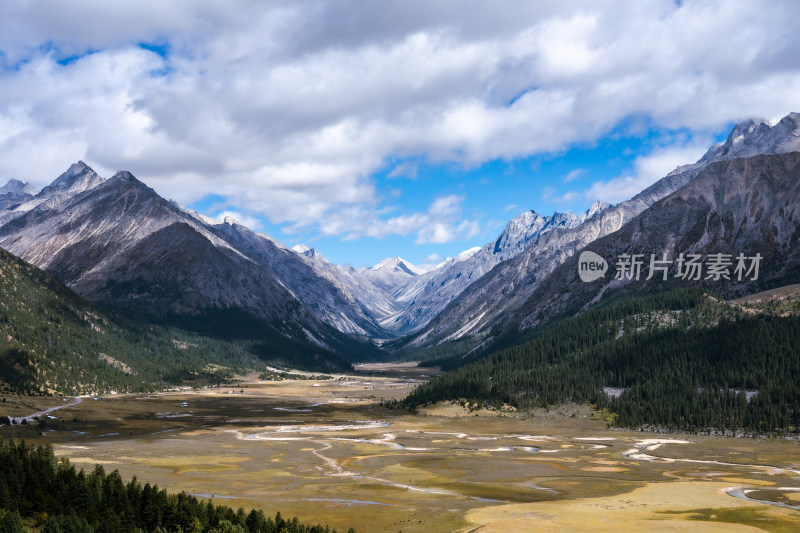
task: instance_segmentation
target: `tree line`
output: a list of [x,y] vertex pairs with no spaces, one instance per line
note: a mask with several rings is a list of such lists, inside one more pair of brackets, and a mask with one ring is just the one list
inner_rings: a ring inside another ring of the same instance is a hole
[[[749,315],[732,306],[715,303],[698,288],[644,296],[615,302],[542,329],[534,339],[499,351],[480,360],[459,367],[415,389],[403,402],[410,408],[437,401],[464,399],[492,406],[508,404],[521,408],[544,407],[570,402],[589,403],[615,412],[614,425],[625,427],[653,426],[691,431],[741,429],[762,433],[796,432],[800,424],[800,316]],[[608,394],[611,387],[619,394]]]

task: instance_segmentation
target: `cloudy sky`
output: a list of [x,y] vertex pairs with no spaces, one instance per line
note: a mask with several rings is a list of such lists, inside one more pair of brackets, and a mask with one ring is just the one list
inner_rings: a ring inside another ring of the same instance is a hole
[[285,1],[239,0],[108,2],[104,0],[10,0],[0,4],[0,182],[15,176],[42,187],[80,158],[106,177],[126,168],[162,194],[215,218],[226,214],[289,245],[305,242],[336,262],[363,266],[393,254],[426,264],[494,239],[508,220],[522,212],[584,211],[595,198],[614,203],[629,197],[677,166],[698,159],[711,143],[722,140],[736,121],[751,117],[775,118],[800,109],[800,3],[791,0],[753,1],[595,0],[560,2],[289,0]]

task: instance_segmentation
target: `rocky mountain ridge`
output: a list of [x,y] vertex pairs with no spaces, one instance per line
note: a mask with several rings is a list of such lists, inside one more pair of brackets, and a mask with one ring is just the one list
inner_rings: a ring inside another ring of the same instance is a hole
[[[776,154],[765,154],[713,162],[686,186],[657,202],[616,232],[591,243],[586,249],[608,259],[609,271],[595,282],[583,283],[577,275],[578,256],[571,257],[556,269],[509,319],[505,329],[520,330],[536,326],[558,314],[578,312],[604,295],[615,291],[644,293],[656,287],[673,288],[701,285],[728,299],[797,283],[800,277],[800,151]],[[638,253],[642,262],[641,270],[634,272],[620,262],[627,260],[623,254],[633,257]],[[653,264],[667,267],[666,275],[660,268],[650,277],[650,254],[661,260],[666,256],[667,262]],[[694,254],[697,258],[698,270],[692,270],[679,260],[682,254],[685,260]],[[721,253],[718,269],[709,268]]]
[[[29,201],[5,213],[0,230],[0,246],[26,261],[42,268],[86,299],[161,320],[173,316],[199,316],[210,313],[229,313],[238,309],[288,341],[327,352],[336,352],[349,341],[320,317],[325,310],[322,304],[316,308],[303,304],[277,273],[284,266],[277,259],[268,263],[262,257],[285,255],[294,267],[317,279],[294,253],[280,250],[265,239],[232,224],[211,226],[183,211],[124,170],[105,181],[86,165],[77,163]],[[337,295],[334,288],[321,279],[323,296],[332,299]],[[337,317],[347,310],[335,301]],[[351,315],[351,323],[359,319],[359,315]]]
[[523,305],[551,272],[578,251],[600,238],[615,232],[656,202],[677,191],[689,183],[711,163],[762,154],[781,154],[800,150],[800,113],[791,113],[777,123],[771,124],[766,120],[748,120],[737,125],[724,142],[711,147],[702,158],[693,164],[679,167],[629,200],[604,210],[573,228],[559,228],[541,235],[534,246],[529,247],[515,257],[500,263],[490,272],[471,284],[424,328],[408,340],[409,345],[418,347],[466,337],[484,337],[507,316]]

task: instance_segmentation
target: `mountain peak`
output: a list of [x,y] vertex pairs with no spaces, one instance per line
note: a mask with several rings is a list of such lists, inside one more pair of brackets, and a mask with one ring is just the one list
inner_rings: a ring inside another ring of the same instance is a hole
[[140,182],[130,171],[122,170],[117,172],[113,175],[111,179],[118,180],[126,182]]
[[468,249],[461,252],[453,258],[456,262],[460,262],[468,259],[473,256],[479,251],[481,250],[481,247],[476,246]]
[[304,244],[296,244],[290,249],[300,255],[310,259],[318,259],[327,262],[327,259],[314,248],[308,246]]
[[399,256],[387,258],[370,268],[370,270],[375,271],[388,269],[390,270],[403,271],[413,276],[421,274],[421,270],[416,267]]
[[724,142],[711,147],[698,163],[708,163],[723,159],[731,159],[741,157],[750,157],[760,154],[769,154],[786,153],[800,150],[800,114],[793,111],[778,121],[762,119],[746,119],[736,124]]
[[294,251],[299,254],[305,254],[308,252],[314,252],[314,249],[304,244],[300,243],[295,245],[291,248]]
[[536,221],[544,218],[535,211],[533,210],[527,210],[513,218],[508,222],[507,226],[513,226],[528,227],[532,225]]
[[17,179],[12,178],[2,187],[0,187],[0,195],[8,194],[19,195],[25,195],[27,194],[32,195],[36,193],[35,189],[28,183]]
[[587,219],[593,217],[594,215],[607,209],[612,206],[607,202],[599,200],[595,200],[588,209],[585,213]]
[[63,173],[50,184],[41,191],[37,196],[49,196],[57,192],[68,191],[78,193],[98,185],[104,181],[94,170],[82,161],[78,161],[70,166],[67,171]]
[[225,224],[232,226],[237,225],[241,225],[237,220],[232,217],[228,216],[225,216],[223,222]]

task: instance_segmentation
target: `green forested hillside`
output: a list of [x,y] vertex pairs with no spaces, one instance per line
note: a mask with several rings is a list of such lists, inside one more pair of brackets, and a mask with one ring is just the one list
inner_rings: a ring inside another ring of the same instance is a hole
[[760,432],[794,432],[800,424],[800,320],[797,302],[733,304],[721,302],[695,288],[632,298],[606,305],[538,331],[537,337],[456,369],[418,388],[405,401],[412,407],[435,401],[465,399],[496,405],[506,403],[520,407],[547,406],[567,402],[589,402],[616,412],[615,424],[628,427],[653,426],[687,430],[743,428]]
[[331,529],[319,525],[307,526],[300,523],[297,518],[286,520],[278,512],[273,520],[258,509],[246,513],[241,507],[237,512],[226,506],[217,506],[186,494],[170,494],[148,483],[143,485],[135,478],[126,484],[116,470],[108,475],[100,464],[91,472],[78,471],[65,460],[58,462],[50,445],[33,448],[21,443],[0,441],[0,532],[24,532],[21,517],[31,518],[42,533],[141,533],[154,532],[233,533],[330,533]]
[[[201,383],[218,380],[247,369],[263,369],[266,363],[281,365],[295,364],[278,345],[255,340],[237,340],[213,338],[175,327],[162,327],[141,323],[112,312],[105,312],[86,302],[44,272],[0,249],[0,390],[36,394],[48,393],[81,394],[113,390],[120,391],[153,390],[180,383]],[[314,368],[313,358],[309,358],[305,367]]]

